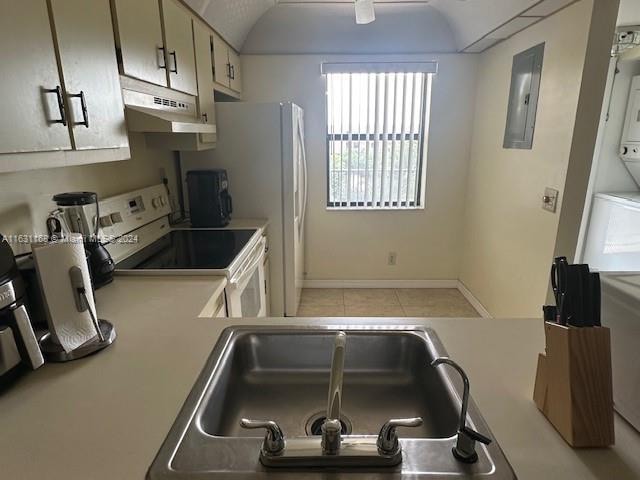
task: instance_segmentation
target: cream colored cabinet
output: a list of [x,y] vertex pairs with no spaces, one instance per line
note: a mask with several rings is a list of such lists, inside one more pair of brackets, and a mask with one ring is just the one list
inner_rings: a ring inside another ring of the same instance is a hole
[[162,86],[167,86],[166,62],[165,57],[159,4],[158,0],[112,0],[112,7],[114,15],[114,26],[121,58],[122,74]]
[[[197,88],[198,96],[197,101],[199,114],[205,123],[215,124],[215,109],[212,60],[211,52],[212,48],[212,32],[197,20],[193,20],[193,38],[195,54],[197,81]],[[215,134],[200,134],[200,140],[205,143],[211,143],[215,142],[216,138]]]
[[241,92],[241,77],[240,56],[220,37],[214,33],[212,43],[212,52],[214,67],[214,81],[218,84],[239,93]]
[[240,57],[233,49],[229,48],[229,61],[231,77],[230,80],[230,88],[237,92],[242,92],[241,73]]
[[197,87],[191,17],[187,10],[173,0],[162,0],[162,13],[164,29],[166,54],[166,61],[169,83],[169,87],[192,95],[197,95]]
[[[0,35],[5,45],[0,56],[3,66],[3,86],[0,96],[5,114],[0,118],[1,132],[0,152],[6,153],[115,148],[128,146],[115,52],[110,9],[108,0],[50,0],[50,12],[47,0],[25,0],[18,2],[8,2],[0,17]],[[56,62],[56,46],[59,57]]]
[[68,118],[75,150],[126,147],[128,144],[115,50],[110,9],[108,0],[51,0],[52,16],[55,27],[60,63],[64,78],[66,102],[68,109]]
[[223,39],[214,33],[212,36],[212,45],[213,49],[212,53],[214,66],[214,81],[219,84],[229,88],[231,75],[230,75],[229,52],[229,47]]
[[0,117],[0,152],[30,152],[71,149],[71,145],[63,99],[62,83],[59,76],[46,0],[21,0],[5,2],[0,17],[0,40],[3,46],[0,52],[0,60],[2,67],[2,87],[0,91],[0,101],[3,113]]

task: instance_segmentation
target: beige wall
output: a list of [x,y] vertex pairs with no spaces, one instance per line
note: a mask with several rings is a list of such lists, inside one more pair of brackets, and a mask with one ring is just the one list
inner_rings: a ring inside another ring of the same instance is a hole
[[[168,175],[172,175],[174,153],[169,151],[147,149],[142,134],[130,134],[132,159],[126,161],[71,167],[55,168],[0,174],[0,234],[46,233],[45,220],[48,213],[56,207],[50,198],[56,193],[83,190],[96,191],[100,197],[110,196],[161,182],[161,167]],[[28,245],[12,245],[16,254],[23,252]]]
[[[432,55],[393,57],[397,60],[438,60],[439,72],[433,83],[431,127],[429,138],[427,170],[426,209],[413,211],[326,211],[326,167],[325,84],[319,70],[322,61],[382,61],[391,57],[296,55],[280,56],[243,56],[245,99],[249,101],[294,101],[304,108],[310,183],[306,241],[307,255],[307,279],[457,279],[460,265],[459,257],[463,224],[465,191],[475,92],[477,55]],[[387,266],[387,256],[390,251],[398,253],[396,266]]]
[[[541,199],[546,185],[560,190],[561,209],[572,149],[572,141],[578,108],[594,0],[582,0],[482,54],[480,61],[468,189],[461,279],[492,315],[498,317],[539,316],[547,291],[549,266],[553,256],[560,215],[541,210]],[[512,61],[513,55],[541,42],[546,42],[533,150],[502,149]],[[587,114],[599,109],[597,96],[603,93],[594,82],[590,100],[583,96],[582,110]],[[605,78],[607,58],[605,53],[602,69],[594,68],[589,74]],[[585,194],[586,183],[572,190],[573,197]],[[597,127],[598,113],[591,118],[584,117],[585,123]],[[580,131],[587,143],[592,141],[589,127]],[[591,156],[587,154],[583,161],[591,162]],[[580,213],[573,212],[578,222]],[[601,56],[601,49],[593,53]],[[607,21],[600,16],[597,21]]]

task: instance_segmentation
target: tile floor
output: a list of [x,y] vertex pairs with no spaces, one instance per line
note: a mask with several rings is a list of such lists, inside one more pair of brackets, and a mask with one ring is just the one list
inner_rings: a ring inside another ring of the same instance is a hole
[[303,289],[298,316],[303,317],[456,317],[479,317],[480,315],[457,289]]

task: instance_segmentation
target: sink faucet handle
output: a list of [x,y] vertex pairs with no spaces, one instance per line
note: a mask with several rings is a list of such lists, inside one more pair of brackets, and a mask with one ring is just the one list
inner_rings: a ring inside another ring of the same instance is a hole
[[397,427],[420,427],[423,423],[423,419],[420,417],[413,417],[415,418],[393,419],[386,422],[382,427],[378,435],[377,444],[379,451],[386,455],[395,455],[399,450],[399,445],[398,436],[396,431]]
[[240,422],[240,427],[247,429],[257,429],[264,428],[266,431],[262,447],[262,450],[265,455],[274,456],[281,454],[285,446],[285,439],[283,431],[275,421],[267,420],[253,420],[243,418]]
[[462,368],[454,361],[446,357],[438,357],[431,364],[434,368],[442,364],[446,364],[454,368],[460,375],[463,381],[463,396],[456,443],[452,451],[455,458],[466,463],[475,463],[478,458],[477,452],[475,450],[475,443],[478,441],[486,445],[491,444],[491,439],[481,434],[466,426],[467,409],[468,409],[470,385],[468,377]]

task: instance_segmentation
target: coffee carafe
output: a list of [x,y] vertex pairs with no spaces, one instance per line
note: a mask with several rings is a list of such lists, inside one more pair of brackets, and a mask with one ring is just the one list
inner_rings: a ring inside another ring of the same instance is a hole
[[54,195],[53,200],[59,208],[52,213],[47,222],[50,237],[64,236],[64,232],[82,234],[93,287],[97,289],[111,282],[115,268],[114,262],[106,248],[100,242],[98,236],[100,218],[98,196],[96,192],[68,192]]
[[25,303],[25,287],[17,267],[12,249],[4,237],[0,233],[0,384],[4,383],[21,370],[28,369],[35,369],[43,365],[44,359],[38,344]]

